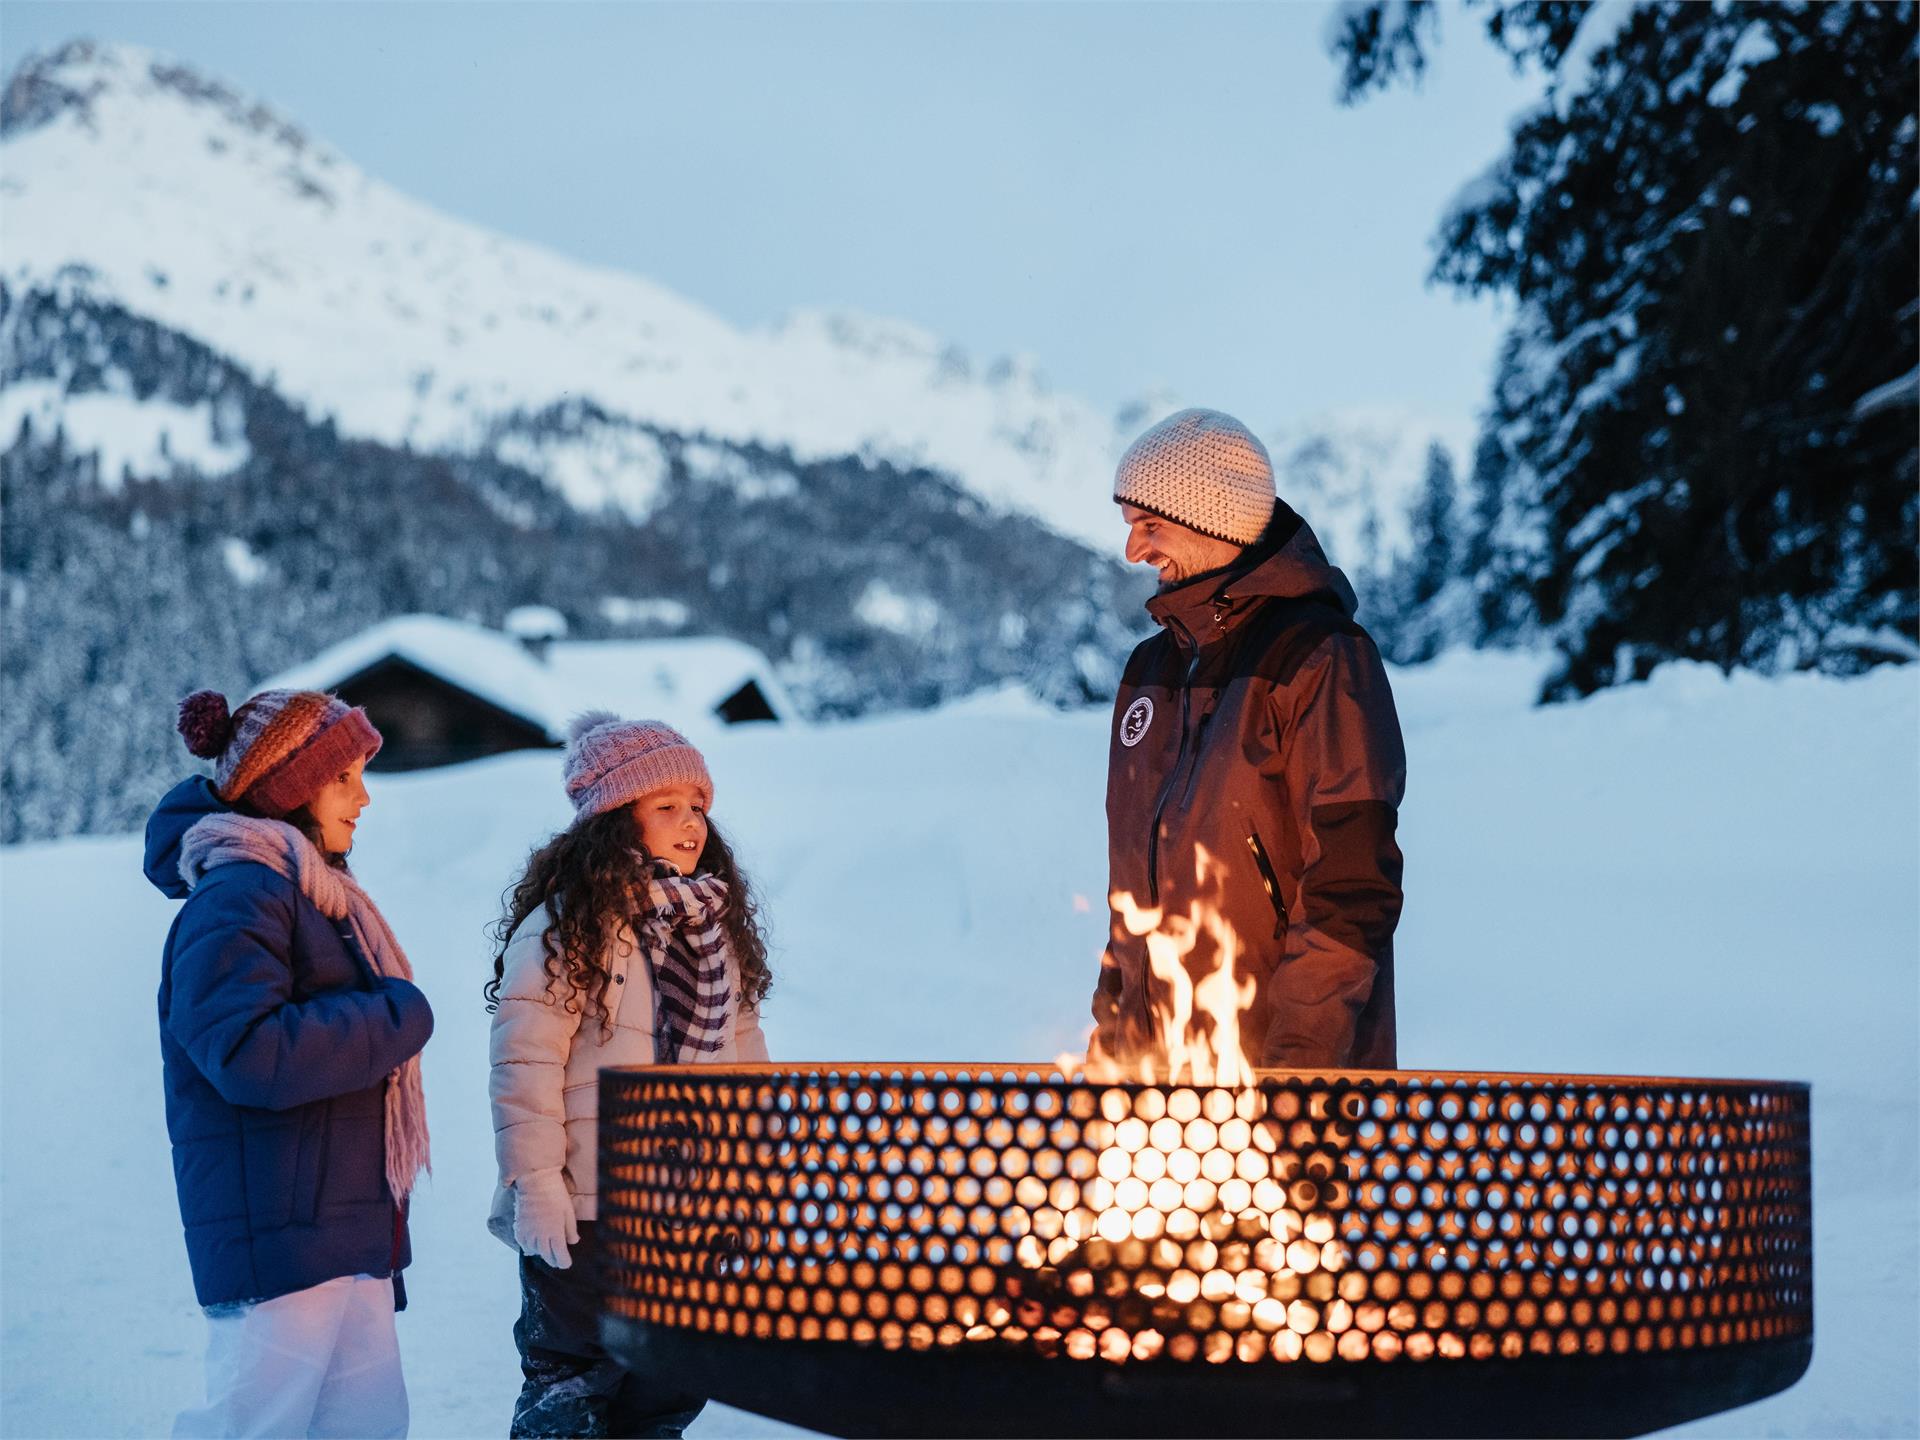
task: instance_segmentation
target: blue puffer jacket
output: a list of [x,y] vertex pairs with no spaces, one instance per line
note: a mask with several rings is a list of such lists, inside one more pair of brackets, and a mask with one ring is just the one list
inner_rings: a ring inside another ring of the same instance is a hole
[[182,837],[200,817],[227,809],[204,778],[183,781],[163,799],[147,825],[145,874],[165,895],[186,900],[166,940],[158,1002],[167,1115],[178,1197],[197,1298],[201,1304],[267,1299],[350,1274],[393,1275],[402,1308],[400,1272],[411,1258],[404,1212],[393,1201],[385,1179],[384,1085],[387,1074],[423,1048],[433,1028],[433,1015],[423,992],[407,981],[378,977],[348,938],[287,879],[264,865],[234,862],[206,873],[190,894],[179,874]]

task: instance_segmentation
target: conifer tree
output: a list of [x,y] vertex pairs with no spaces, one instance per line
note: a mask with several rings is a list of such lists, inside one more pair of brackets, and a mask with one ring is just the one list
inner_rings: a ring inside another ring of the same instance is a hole
[[1444,446],[1435,441],[1429,445],[1421,487],[1415,499],[1411,516],[1411,564],[1407,599],[1414,607],[1425,606],[1435,599],[1455,573],[1459,540],[1455,520],[1455,476],[1451,456]]
[[[1536,613],[1564,656],[1550,694],[1583,693],[1680,656],[1767,669],[1814,667],[1840,672],[1916,652],[1916,398],[1915,9],[1913,3],[1710,5],[1661,0],[1628,8],[1496,0],[1479,6],[1494,44],[1548,77],[1546,100],[1517,124],[1508,155],[1465,192],[1441,225],[1435,276],[1468,291],[1504,291],[1519,303],[1496,377],[1475,479],[1501,492],[1476,498],[1475,561],[1505,557],[1504,594],[1482,593],[1481,617],[1490,632],[1511,627],[1512,598]],[[1335,43],[1348,100],[1421,70],[1438,21],[1428,0],[1345,11]]]

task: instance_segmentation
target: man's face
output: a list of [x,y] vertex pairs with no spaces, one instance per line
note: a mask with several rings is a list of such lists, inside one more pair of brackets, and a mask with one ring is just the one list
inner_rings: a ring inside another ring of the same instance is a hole
[[1240,554],[1242,546],[1209,536],[1122,501],[1120,506],[1123,519],[1129,528],[1124,557],[1131,563],[1149,563],[1157,569],[1162,588],[1227,565]]

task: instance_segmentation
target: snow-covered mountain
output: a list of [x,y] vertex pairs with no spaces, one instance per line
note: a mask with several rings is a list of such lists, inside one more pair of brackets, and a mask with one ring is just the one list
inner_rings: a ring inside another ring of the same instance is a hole
[[[21,66],[0,98],[0,278],[17,293],[44,289],[114,304],[203,343],[345,434],[428,451],[481,452],[500,444],[577,506],[644,518],[657,494],[658,454],[631,434],[635,425],[790,451],[800,461],[852,455],[941,469],[990,505],[1012,509],[1106,550],[1115,540],[1109,481],[1118,450],[1145,424],[1188,400],[1161,393],[1108,415],[1089,402],[1050,390],[1030,360],[980,361],[907,322],[844,312],[799,311],[773,327],[743,330],[644,277],[584,264],[439,213],[371,176],[266,104],[169,58],[134,47],[78,41]],[[1356,565],[1368,510],[1391,543],[1432,436],[1465,456],[1466,420],[1428,422],[1386,410],[1360,419],[1245,416],[1272,441],[1277,463],[1303,444],[1334,459],[1307,467],[1289,498],[1317,524],[1337,560]],[[62,421],[71,444],[103,450],[102,475],[163,472],[169,456],[235,463],[232,437],[206,409],[94,396],[82,402],[43,382],[0,396],[0,419],[11,436],[22,414]],[[566,401],[606,417],[570,435],[550,428],[537,443],[514,434],[514,419]]]
[[[1012,361],[986,366],[902,323],[816,312],[745,332],[643,278],[590,267],[438,214],[361,171],[264,104],[150,51],[77,41],[20,66],[0,93],[0,599],[0,680],[17,702],[0,713],[0,840],[121,828],[178,757],[167,715],[177,695],[210,684],[238,692],[396,613],[427,612],[493,625],[521,604],[556,608],[584,638],[620,638],[688,627],[759,648],[808,712],[822,718],[934,705],[1013,683],[1057,706],[1104,700],[1141,629],[1150,577],[1122,566],[1109,478],[1120,448],[1182,398],[1160,393],[1105,416]],[[1407,508],[1435,433],[1464,454],[1465,426],[1418,425],[1390,412],[1264,426],[1286,494],[1362,588],[1364,617],[1391,648],[1398,586],[1385,561],[1405,544]]]
[[[647,279],[575,262],[438,213],[381,182],[259,101],[141,48],[79,43],[23,67],[8,87],[4,117],[5,280],[20,289],[60,280],[206,342],[349,433],[421,449],[478,449],[499,416],[576,396],[618,415],[679,431],[792,448],[802,459],[864,453],[951,470],[984,497],[1083,533],[1092,502],[1105,502],[1113,422],[1074,398],[1051,394],[1024,363],[979,368],[932,336],[899,322],[845,314],[798,313],[774,329],[743,331]],[[612,484],[603,498],[634,501]]]

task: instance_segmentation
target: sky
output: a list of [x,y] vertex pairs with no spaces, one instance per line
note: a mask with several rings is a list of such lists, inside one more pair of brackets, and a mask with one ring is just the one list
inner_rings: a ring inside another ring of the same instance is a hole
[[1333,99],[1338,70],[1323,46],[1330,7],[1318,4],[1011,4],[197,3],[7,0],[0,18],[0,65],[80,35],[161,49],[264,100],[368,171],[443,211],[581,259],[642,273],[743,326],[770,324],[792,308],[851,309],[908,320],[986,359],[1028,354],[1053,384],[1110,408],[1155,390],[1267,421],[1375,408],[1460,420],[1480,410],[1502,321],[1495,303],[1427,285],[1432,233],[1451,196],[1503,152],[1513,117],[1540,92],[1538,78],[1514,76],[1471,17],[1449,7],[1426,80],[1345,109]]

